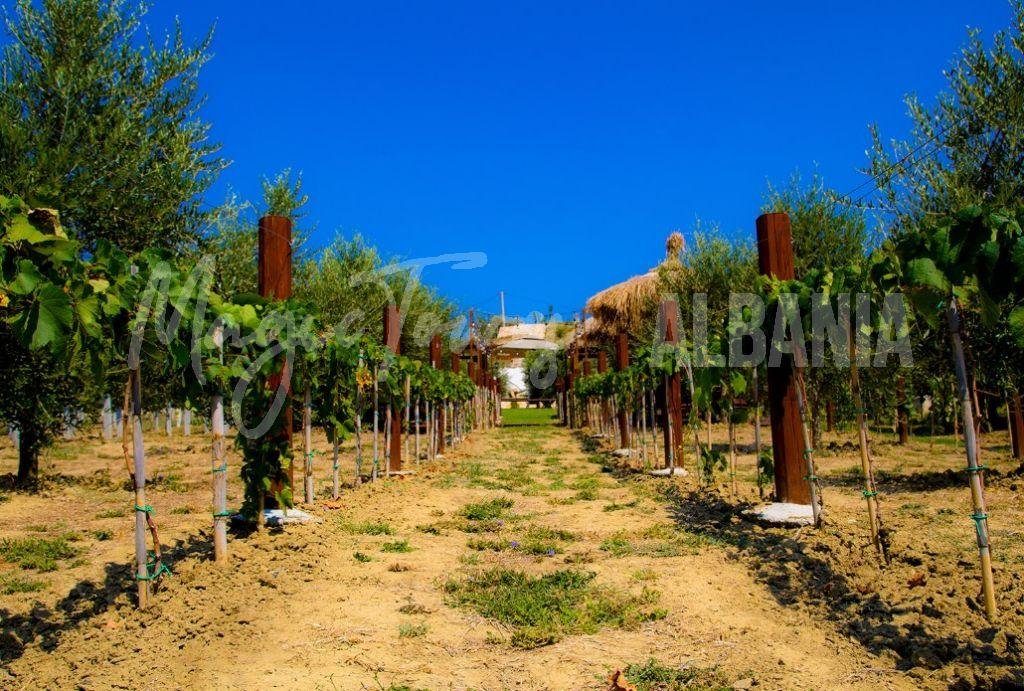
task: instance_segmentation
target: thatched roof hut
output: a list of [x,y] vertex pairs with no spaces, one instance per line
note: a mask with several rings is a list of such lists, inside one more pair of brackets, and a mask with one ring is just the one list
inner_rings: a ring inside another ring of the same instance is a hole
[[624,331],[628,332],[638,330],[655,310],[659,293],[657,270],[653,269],[648,272],[607,288],[592,296],[587,302],[585,307],[586,311],[594,315],[596,322],[593,331],[609,336]]
[[662,264],[641,275],[634,277],[605,289],[591,297],[585,305],[585,310],[594,315],[596,322],[588,332],[598,337],[612,337],[621,332],[636,333],[653,320],[657,312],[657,304],[660,292],[659,275],[659,268],[680,265],[681,255],[686,249],[684,236],[676,230],[666,239],[666,257]]

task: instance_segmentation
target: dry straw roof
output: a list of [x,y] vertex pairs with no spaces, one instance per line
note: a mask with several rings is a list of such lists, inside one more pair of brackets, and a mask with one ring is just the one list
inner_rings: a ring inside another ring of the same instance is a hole
[[585,309],[594,316],[597,322],[596,330],[611,334],[621,331],[631,331],[639,328],[657,300],[659,292],[657,271],[653,269],[645,274],[633,277],[628,280],[605,289],[591,297],[586,304]]
[[[643,274],[607,288],[591,297],[585,305],[585,310],[594,315],[596,322],[593,328],[594,334],[612,336],[620,332],[639,330],[652,313],[659,296],[659,273],[657,267]],[[681,233],[677,231],[670,234],[666,241],[666,262],[678,262],[681,254],[686,250],[685,240]]]

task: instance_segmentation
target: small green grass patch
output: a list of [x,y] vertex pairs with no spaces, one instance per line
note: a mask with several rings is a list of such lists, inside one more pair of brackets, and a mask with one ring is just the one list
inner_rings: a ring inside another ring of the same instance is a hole
[[691,667],[674,667],[663,664],[651,657],[647,662],[640,664],[629,664],[624,671],[627,680],[636,685],[638,691],[690,691],[699,690],[712,691],[731,689],[730,680],[714,667],[709,668]]
[[32,537],[17,539],[5,539],[0,542],[0,557],[7,561],[18,565],[24,569],[34,569],[40,571],[55,571],[57,567],[57,560],[68,559],[77,555],[79,550],[69,543],[79,539],[78,535],[69,533],[53,538]]
[[651,607],[659,599],[656,591],[646,591],[638,597],[593,583],[596,573],[573,570],[562,570],[539,576],[501,568],[496,568],[458,580],[449,580],[444,587],[449,605],[470,607],[481,615],[502,623],[514,629],[509,641],[514,647],[533,648],[551,644],[569,635],[594,633],[603,627],[634,628],[643,622],[665,617],[665,611]]
[[28,579],[15,574],[5,574],[0,576],[0,594],[7,595],[38,592],[46,587],[47,583],[43,581]]
[[341,529],[350,534],[371,535],[393,535],[394,531],[392,527],[386,523],[378,521],[368,521],[356,522],[341,520]]
[[397,540],[399,541],[386,542],[381,545],[381,551],[391,553],[407,553],[413,551],[413,546],[412,548],[407,540]]

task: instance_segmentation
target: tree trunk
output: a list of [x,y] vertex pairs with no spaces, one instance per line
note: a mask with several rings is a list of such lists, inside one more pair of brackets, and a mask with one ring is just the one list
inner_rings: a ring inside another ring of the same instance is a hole
[[906,408],[907,400],[905,390],[905,380],[903,376],[896,377],[897,403],[897,420],[898,442],[901,446],[907,444],[909,440],[909,423]]
[[37,436],[28,425],[19,429],[19,436],[18,453],[19,459],[17,483],[19,487],[26,488],[36,484],[39,476],[39,464],[40,444]]

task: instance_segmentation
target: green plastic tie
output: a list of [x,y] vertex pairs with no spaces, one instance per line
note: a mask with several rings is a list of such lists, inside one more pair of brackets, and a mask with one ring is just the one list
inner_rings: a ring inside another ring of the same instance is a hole
[[863,490],[862,493],[865,498],[870,498],[876,496],[877,496],[877,491]]
[[151,581],[156,580],[165,575],[169,576],[173,575],[166,563],[161,560],[157,566],[155,556],[150,553],[151,559],[147,561],[146,568],[147,574],[144,576],[140,576],[136,573],[134,577],[135,581]]
[[978,465],[974,467],[969,467],[965,470],[969,473],[978,473],[986,471],[988,469],[987,466],[982,465]]
[[810,448],[803,450],[803,454],[805,458],[809,458],[813,453],[814,449]]
[[970,515],[973,520],[980,523],[982,521],[988,519],[987,513],[974,513]]
[[234,512],[230,510],[223,511],[214,512],[213,515],[214,518],[224,518],[232,516]]
[[137,512],[141,512],[149,515],[155,512],[152,506],[147,504],[148,505],[141,506],[135,505],[134,509]]
[[216,467],[211,470],[212,473],[223,472],[227,472],[228,468],[227,462],[226,462],[220,466]]
[[805,480],[811,482],[817,481],[819,478],[815,475],[811,474],[803,477]]

